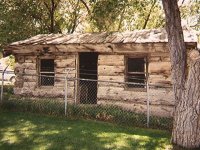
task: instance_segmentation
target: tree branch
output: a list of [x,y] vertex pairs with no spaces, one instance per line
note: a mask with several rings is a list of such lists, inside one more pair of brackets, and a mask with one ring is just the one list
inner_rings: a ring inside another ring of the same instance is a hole
[[61,1],[62,0],[58,0],[56,4],[55,2],[54,8],[56,9],[59,4]]
[[80,0],[80,1],[86,8],[88,12],[88,14],[91,14],[90,10],[85,1],[84,0]]
[[51,11],[51,9],[46,2],[43,2],[45,6],[48,10],[50,13]]
[[154,7],[156,3],[156,0],[154,0],[152,5],[150,9],[146,19],[145,18],[145,22],[142,29],[145,29],[149,20],[151,14]]

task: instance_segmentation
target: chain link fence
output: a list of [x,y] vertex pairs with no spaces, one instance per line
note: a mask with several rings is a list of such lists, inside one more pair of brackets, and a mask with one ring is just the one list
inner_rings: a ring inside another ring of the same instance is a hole
[[172,88],[168,86],[153,85],[146,83],[120,82],[111,78],[108,80],[82,79],[73,77],[70,73],[62,74],[58,76],[51,73],[37,75],[35,74],[21,74],[16,76],[15,86],[14,90],[7,94],[8,90],[5,88],[5,84],[2,84],[3,89],[1,88],[2,97],[1,101],[4,109],[26,111],[61,116],[65,116],[71,118],[81,118],[92,119],[116,123],[130,126],[147,127],[161,129],[166,129],[170,130],[172,126],[173,98]]

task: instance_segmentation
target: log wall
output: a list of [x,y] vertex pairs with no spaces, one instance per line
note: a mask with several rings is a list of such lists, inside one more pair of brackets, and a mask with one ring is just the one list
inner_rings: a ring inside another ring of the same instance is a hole
[[[149,92],[149,96],[151,107],[151,114],[158,116],[172,116],[174,102],[173,95],[171,88],[160,88],[171,84],[170,77],[170,71],[171,69],[169,56],[165,55],[166,56],[161,56],[155,54],[148,56],[148,63],[149,81],[151,85]],[[99,82],[98,85],[98,95],[97,93],[98,100],[98,104],[112,104],[124,107],[124,108],[136,111],[137,112],[141,112],[146,113],[147,107],[147,93],[145,89],[130,89],[126,87],[126,84],[119,83],[115,83]],[[126,70],[125,61],[126,56],[122,55],[99,55],[98,62],[98,80],[107,80],[119,82],[125,82],[125,68]],[[129,56],[135,56],[133,54]]]
[[[54,56],[50,55],[44,56],[16,56],[16,60],[17,60],[15,68],[16,79],[15,86],[14,90],[15,94],[20,95],[34,96],[41,97],[63,97],[64,95],[64,89],[65,83],[64,79],[66,72],[66,68],[70,68],[73,69],[74,67],[74,70],[69,72],[68,77],[75,77],[76,73],[75,69],[76,65],[76,55],[74,54],[67,54],[69,55],[58,56]],[[38,83],[38,77],[39,73],[38,69],[37,64],[40,58],[49,58],[49,59],[53,58],[55,66],[55,71],[54,69],[55,75],[54,86],[39,86]],[[70,81],[69,83],[68,81],[68,96],[70,97],[74,97],[74,88],[75,90],[74,82]]]
[[[89,45],[88,52],[90,51],[100,52],[99,48],[108,48],[108,53],[99,53],[98,62],[98,80],[124,82],[125,80],[125,60],[126,56],[141,56],[141,54],[147,56],[148,60],[148,64],[149,82],[152,86],[150,89],[151,114],[159,116],[171,116],[173,111],[173,107],[174,103],[172,90],[168,88],[159,88],[171,84],[170,71],[171,69],[169,56],[167,52],[167,47],[161,44],[156,47],[152,45],[143,46],[139,45],[134,46],[130,44],[123,45],[117,44],[119,45],[112,45],[112,47],[104,45],[98,46],[94,45],[94,48]],[[42,54],[42,56],[35,52],[36,53],[31,54],[29,49],[26,54],[25,52],[23,55],[19,54],[16,55],[16,65],[15,69],[16,77],[16,81],[14,90],[15,94],[19,95],[23,95],[43,97],[64,97],[64,79],[66,68],[75,68],[70,73],[68,77],[76,77],[77,65],[78,53],[74,51],[76,47],[71,46],[65,46],[61,45],[59,46],[54,46],[50,47],[50,53],[46,55]],[[133,90],[127,89],[126,84],[114,83],[99,82],[98,85],[97,95],[98,99],[98,104],[113,104],[118,105],[127,109],[133,110],[137,112],[143,112],[145,113],[147,109],[146,105],[147,101],[147,92],[143,90]],[[40,86],[38,84],[38,68],[37,63],[40,58],[53,58],[55,63],[55,85],[50,87]],[[69,93],[68,97],[75,98],[75,82],[69,81],[68,93]],[[68,54],[65,49],[70,49],[71,47],[71,51]],[[78,51],[83,51],[79,46]],[[54,52],[54,51],[58,50],[58,53]]]

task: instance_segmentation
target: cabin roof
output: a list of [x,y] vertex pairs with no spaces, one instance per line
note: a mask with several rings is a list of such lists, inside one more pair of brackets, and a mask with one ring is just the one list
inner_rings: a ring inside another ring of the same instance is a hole
[[[166,29],[153,29],[149,30],[139,30],[123,32],[114,32],[106,33],[108,32],[98,33],[84,33],[64,34],[41,34],[30,38],[25,40],[15,42],[10,44],[9,46],[13,46],[32,45],[46,45],[73,44],[96,44],[111,43],[115,44],[120,43],[152,43],[167,42],[167,34],[165,30]],[[197,42],[197,37],[195,33],[193,31],[189,30],[184,30],[184,38],[185,42]]]

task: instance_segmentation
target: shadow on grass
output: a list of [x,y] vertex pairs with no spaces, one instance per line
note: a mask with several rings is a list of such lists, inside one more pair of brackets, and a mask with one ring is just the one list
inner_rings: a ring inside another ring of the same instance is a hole
[[97,149],[95,150],[110,149],[125,149],[129,150],[136,149],[147,149],[151,150],[156,149],[165,149],[170,147],[169,141],[170,135],[169,133],[164,131],[144,129],[138,128],[125,128],[112,124],[94,121],[80,120],[66,120],[59,118],[43,116],[35,115],[26,113],[0,112],[0,149],[10,149],[8,150],[17,149],[55,149],[84,150]]

